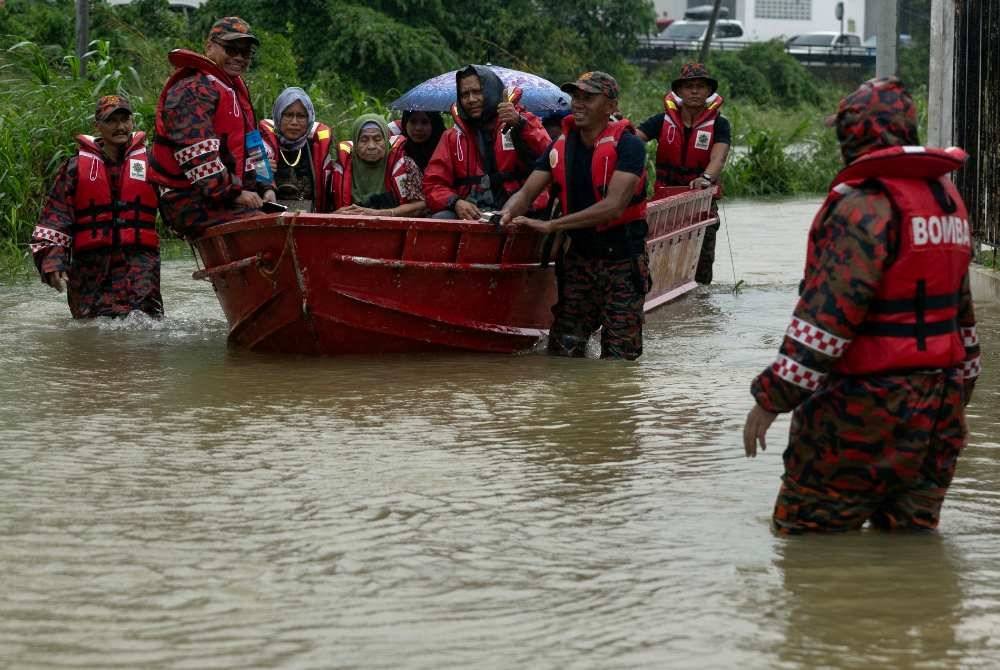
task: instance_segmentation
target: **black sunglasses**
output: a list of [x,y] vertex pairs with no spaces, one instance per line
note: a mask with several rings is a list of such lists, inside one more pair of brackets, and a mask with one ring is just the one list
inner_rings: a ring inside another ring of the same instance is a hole
[[251,45],[243,48],[232,46],[222,40],[214,39],[212,41],[223,48],[228,56],[231,57],[243,56],[244,58],[251,59],[255,56],[257,50],[256,46]]

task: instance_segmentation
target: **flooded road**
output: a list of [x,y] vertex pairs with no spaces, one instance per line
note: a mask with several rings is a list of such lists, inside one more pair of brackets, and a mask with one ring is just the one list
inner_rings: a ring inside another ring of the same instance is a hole
[[[752,462],[744,459],[740,433],[752,377],[772,361],[795,300],[809,222],[818,201],[726,204],[713,289],[701,289],[648,318],[645,355],[636,363],[479,355],[309,359],[259,355],[226,349],[225,322],[209,284],[191,281],[192,260],[167,262],[164,272],[165,321],[73,323],[61,296],[35,282],[0,286],[0,667],[23,668],[666,668],[992,668],[1000,664],[1000,303],[978,304],[985,370],[969,413],[972,433],[936,535],[895,537],[869,532],[836,537],[778,538],[768,528],[789,421],[784,416],[770,429],[770,450]],[[736,278],[746,282],[739,296],[729,292]]]

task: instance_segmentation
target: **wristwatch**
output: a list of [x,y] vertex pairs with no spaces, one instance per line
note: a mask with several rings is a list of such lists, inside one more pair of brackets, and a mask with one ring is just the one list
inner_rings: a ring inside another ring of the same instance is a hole
[[702,174],[702,178],[708,181],[713,184],[716,183],[717,179],[707,172]]

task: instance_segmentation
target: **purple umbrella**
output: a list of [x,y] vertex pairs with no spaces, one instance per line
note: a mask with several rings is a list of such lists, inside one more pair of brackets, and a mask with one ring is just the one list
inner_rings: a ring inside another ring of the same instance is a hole
[[[539,76],[498,66],[488,65],[499,77],[506,87],[518,87],[522,92],[520,103],[527,111],[537,114],[542,114],[554,111],[570,111],[570,97],[551,82]],[[401,110],[446,112],[456,101],[456,70],[439,75],[417,85],[389,104],[391,109]]]

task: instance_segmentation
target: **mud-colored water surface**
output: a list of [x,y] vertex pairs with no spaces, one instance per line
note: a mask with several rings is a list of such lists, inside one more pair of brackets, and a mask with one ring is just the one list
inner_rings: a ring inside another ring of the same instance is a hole
[[[778,538],[768,529],[788,417],[773,425],[768,453],[750,462],[743,457],[740,428],[751,403],[748,383],[774,356],[795,300],[809,222],[817,201],[727,204],[716,269],[719,282],[649,316],[645,355],[636,363],[470,355],[314,359],[257,355],[226,348],[226,325],[209,284],[191,281],[192,260],[168,261],[164,269],[165,319],[74,323],[59,295],[34,281],[0,286],[0,667],[21,668],[1000,668],[1000,303],[978,305],[985,371],[968,415],[972,434],[936,535],[890,536],[868,531],[839,537]],[[738,278],[746,283],[738,296],[729,291]]]

